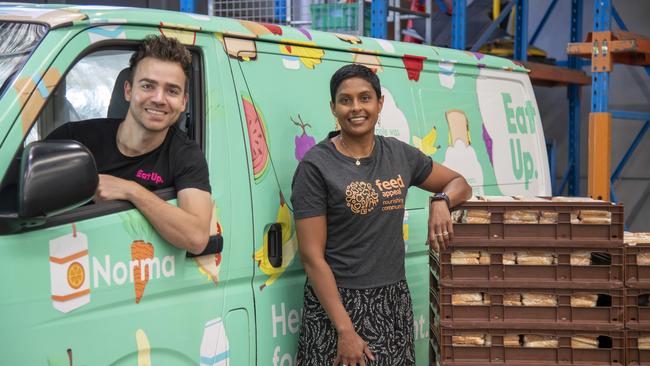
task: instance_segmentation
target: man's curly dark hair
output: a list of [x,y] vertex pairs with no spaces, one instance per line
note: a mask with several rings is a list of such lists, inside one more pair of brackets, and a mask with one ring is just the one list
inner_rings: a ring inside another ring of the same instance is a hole
[[130,72],[129,81],[132,85],[135,70],[139,62],[146,57],[150,57],[165,61],[178,62],[182,68],[186,77],[186,89],[189,82],[191,68],[192,58],[191,54],[183,44],[175,38],[169,37],[162,35],[150,35],[145,38],[137,51],[130,57]]

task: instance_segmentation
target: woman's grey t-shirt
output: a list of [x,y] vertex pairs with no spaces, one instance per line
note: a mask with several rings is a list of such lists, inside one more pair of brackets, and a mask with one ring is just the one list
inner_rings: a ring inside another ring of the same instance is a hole
[[404,259],[405,249],[403,238],[403,221],[406,196],[408,187],[423,183],[432,171],[432,159],[413,147],[394,138],[376,136],[375,147],[370,157],[360,159],[361,165],[357,166],[354,159],[341,154],[330,140],[337,132],[333,132],[324,140],[309,150],[299,164],[293,178],[291,199],[295,220],[318,216],[327,216],[327,235],[325,258],[332,270],[338,286],[346,288],[368,288],[384,286],[405,279]]

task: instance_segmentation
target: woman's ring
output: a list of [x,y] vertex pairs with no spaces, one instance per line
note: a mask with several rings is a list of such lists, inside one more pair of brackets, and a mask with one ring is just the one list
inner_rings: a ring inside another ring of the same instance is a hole
[[450,234],[447,232],[443,232],[442,234],[443,236],[447,236]]
[[444,235],[440,233],[436,233],[435,236],[442,236]]

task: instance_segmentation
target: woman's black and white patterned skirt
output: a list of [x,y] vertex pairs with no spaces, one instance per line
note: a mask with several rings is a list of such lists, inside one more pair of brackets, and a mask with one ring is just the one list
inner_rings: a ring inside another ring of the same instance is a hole
[[[404,280],[387,286],[365,289],[357,289],[339,288],[340,298],[351,319],[357,333],[369,346],[375,358],[371,363],[367,361],[367,365],[384,366],[391,366],[395,365],[406,366],[415,364],[414,332],[412,304],[407,284]],[[308,281],[304,291],[304,304],[297,359],[297,366],[315,366],[332,365],[337,355],[337,334],[326,312],[322,307]]]

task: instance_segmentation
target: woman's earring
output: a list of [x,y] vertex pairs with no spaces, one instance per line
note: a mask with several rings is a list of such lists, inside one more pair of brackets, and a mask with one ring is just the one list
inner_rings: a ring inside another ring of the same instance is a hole
[[382,113],[378,114],[378,120],[377,125],[381,127],[381,114]]
[[335,119],[335,131],[339,131],[341,129],[340,124],[338,120],[339,119]]

